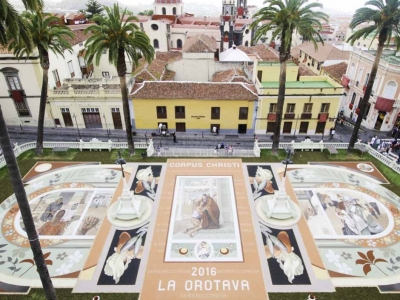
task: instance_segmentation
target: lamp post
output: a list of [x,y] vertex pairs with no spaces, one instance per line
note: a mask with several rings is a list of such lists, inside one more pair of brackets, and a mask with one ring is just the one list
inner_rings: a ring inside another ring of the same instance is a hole
[[118,154],[117,155],[118,159],[115,162],[115,164],[119,164],[121,167],[122,176],[125,180],[125,178],[124,172],[123,165],[126,164],[126,162],[122,157],[120,150],[118,150]]
[[295,127],[294,130],[293,139],[296,139],[296,130],[298,122],[299,116],[297,116],[296,119]]
[[104,113],[103,112],[103,116],[106,127],[108,138],[110,141],[110,135],[108,129],[106,118]]
[[75,113],[74,112],[73,116],[75,120],[76,125],[78,132],[79,138],[81,141],[81,136],[77,121]]

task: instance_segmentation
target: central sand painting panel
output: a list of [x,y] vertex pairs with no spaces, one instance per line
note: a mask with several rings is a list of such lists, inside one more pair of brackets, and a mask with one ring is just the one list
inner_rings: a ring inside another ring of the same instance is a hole
[[239,231],[236,204],[233,187],[233,181],[231,176],[177,176],[176,180],[172,211],[169,227],[168,239],[166,250],[165,261],[226,261],[243,261],[242,251]]

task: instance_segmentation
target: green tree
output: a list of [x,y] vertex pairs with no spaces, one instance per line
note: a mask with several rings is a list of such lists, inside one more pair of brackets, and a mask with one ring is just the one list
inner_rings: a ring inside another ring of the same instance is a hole
[[[67,38],[73,38],[73,33],[69,28],[63,24],[60,24],[60,18],[44,13],[36,13],[26,12],[21,15],[26,24],[34,46],[38,52],[41,68],[42,66],[43,74],[39,110],[37,136],[36,154],[40,156],[43,152],[43,133],[45,110],[47,98],[48,84],[48,71],[50,66],[49,53],[51,51],[57,55],[64,57],[64,51],[67,50],[72,52],[72,48]],[[9,49],[13,49],[15,56],[19,59],[25,58],[30,56],[31,50],[23,43],[16,41],[10,43]]]
[[364,95],[360,101],[358,107],[360,110],[351,137],[348,148],[349,154],[353,149],[358,137],[358,133],[363,117],[366,112],[367,106],[376,76],[382,52],[386,42],[389,43],[392,37],[396,39],[397,50],[400,48],[400,0],[372,0],[366,2],[364,7],[357,9],[350,24],[350,28],[353,29],[362,24],[367,24],[369,25],[354,32],[347,40],[353,45],[355,41],[363,37],[364,38],[371,34],[374,38],[378,37],[378,45],[368,82]]
[[104,9],[103,7],[98,1],[94,0],[89,0],[86,5],[87,6],[85,10],[85,15],[88,19],[92,19],[95,15],[100,15],[103,13]]
[[[10,38],[12,39],[24,42],[27,48],[28,47],[31,49],[32,46],[31,41],[27,27],[23,20],[19,14],[11,4],[8,0],[2,0],[0,3],[0,45],[4,46],[8,44]],[[40,11],[43,7],[43,0],[23,0],[23,4],[27,10]]]
[[293,33],[297,31],[297,33],[313,42],[316,49],[318,40],[324,43],[318,31],[321,30],[321,20],[327,20],[328,16],[323,12],[313,10],[322,8],[322,4],[314,2],[308,4],[308,0],[265,0],[264,3],[268,5],[260,9],[254,16],[255,19],[251,25],[251,28],[256,28],[255,36],[252,41],[257,41],[264,36],[268,32],[272,32],[271,42],[279,37],[281,41],[279,53],[280,68],[278,97],[277,101],[276,122],[273,138],[272,153],[278,154],[279,143],[283,109],[285,98],[286,72],[286,64],[289,59]]
[[154,57],[154,50],[147,35],[139,29],[139,27],[131,21],[138,21],[137,17],[131,16],[127,17],[125,22],[126,8],[121,15],[118,3],[111,7],[105,7],[106,16],[101,16],[97,15],[93,19],[97,24],[89,26],[84,33],[93,32],[86,42],[85,46],[87,50],[85,57],[89,64],[94,60],[96,65],[99,65],[104,50],[108,51],[108,61],[116,67],[120,82],[125,124],[129,150],[131,155],[135,154],[132,134],[132,128],[129,107],[128,94],[126,80],[126,74],[127,70],[126,63],[126,55],[136,68],[141,57],[150,63]]
[[153,10],[145,10],[143,11],[138,13],[138,15],[145,16],[152,16],[153,14]]

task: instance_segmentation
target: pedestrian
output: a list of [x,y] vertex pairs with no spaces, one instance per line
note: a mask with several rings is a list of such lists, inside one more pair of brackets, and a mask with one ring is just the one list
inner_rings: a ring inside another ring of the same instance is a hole
[[377,138],[377,137],[375,134],[371,139],[369,143],[372,147],[374,145]]
[[161,151],[160,146],[157,146],[157,151],[156,149],[158,157],[162,156],[161,155]]
[[218,137],[219,133],[219,127],[216,127],[216,134]]
[[392,131],[391,137],[395,137],[397,134],[398,130],[397,126],[395,126]]
[[225,146],[225,155],[228,156],[228,146]]
[[335,132],[335,130],[333,126],[330,130],[330,140],[332,140],[334,136]]
[[400,154],[397,161],[396,160],[397,164],[400,164]]
[[172,136],[173,134],[173,142],[176,143],[177,143],[176,136],[176,132],[173,132]]
[[220,149],[224,149],[225,148],[223,140],[220,144]]

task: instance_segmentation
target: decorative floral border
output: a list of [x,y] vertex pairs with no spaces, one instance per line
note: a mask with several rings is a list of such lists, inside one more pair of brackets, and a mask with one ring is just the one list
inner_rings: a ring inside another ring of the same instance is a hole
[[[10,207],[10,208],[3,217],[3,221],[1,225],[1,232],[4,238],[10,243],[17,246],[29,248],[30,247],[28,239],[17,232],[14,227],[14,220],[19,210],[18,202]],[[61,184],[55,185],[39,189],[32,193],[27,196],[29,201],[45,193],[56,190],[68,188],[72,189],[77,188],[92,188],[95,186],[82,183],[65,183]],[[47,239],[45,240],[40,240],[41,245],[43,248],[64,243],[67,240],[57,239],[53,239],[51,240]]]

